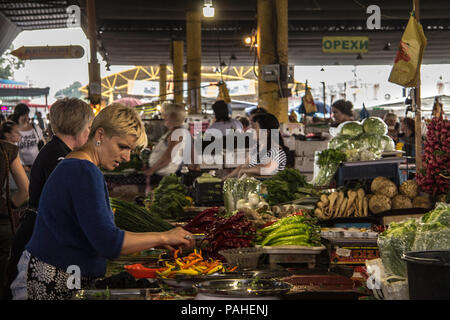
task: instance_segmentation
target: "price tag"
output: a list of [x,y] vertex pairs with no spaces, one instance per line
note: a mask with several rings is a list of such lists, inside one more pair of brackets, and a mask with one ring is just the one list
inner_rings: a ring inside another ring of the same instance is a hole
[[350,257],[351,255],[351,250],[343,248],[337,247],[336,248],[336,255],[344,257]]

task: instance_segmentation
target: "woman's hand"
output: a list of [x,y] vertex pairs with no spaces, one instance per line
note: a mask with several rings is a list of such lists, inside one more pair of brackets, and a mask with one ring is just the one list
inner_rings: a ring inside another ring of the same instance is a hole
[[194,241],[193,236],[191,233],[180,227],[178,227],[165,232],[164,231],[165,247],[172,251],[174,246],[179,247],[193,248],[195,244],[195,239]]

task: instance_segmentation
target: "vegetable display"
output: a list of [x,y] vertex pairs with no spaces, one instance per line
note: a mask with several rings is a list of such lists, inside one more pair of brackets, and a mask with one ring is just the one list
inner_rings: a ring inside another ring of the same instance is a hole
[[257,231],[257,243],[262,246],[288,246],[292,245],[299,246],[320,246],[321,244],[320,232],[321,232],[320,228],[317,224],[317,219],[301,215],[293,215],[278,220],[270,225]]
[[174,257],[174,261],[164,261],[166,267],[159,269],[156,273],[162,278],[168,279],[172,279],[179,275],[190,275],[194,276],[203,275],[210,275],[219,272],[230,272],[234,271],[237,267],[227,268],[225,267],[220,260],[206,259],[202,256],[202,252],[195,249],[194,252],[182,258],[178,257],[178,251],[175,252]]
[[154,213],[142,207],[126,201],[114,198],[110,198],[110,202],[114,215],[115,224],[120,228],[132,232],[160,232],[167,231],[173,228],[173,226]]
[[405,277],[407,274],[405,262],[401,259],[402,254],[411,251],[449,250],[450,250],[450,204],[438,203],[435,209],[427,213],[419,220],[411,219],[398,223],[392,222],[386,231],[380,234],[378,241],[378,245],[383,263],[393,274]]
[[189,205],[190,203],[186,196],[186,187],[181,183],[181,179],[174,174],[170,174],[162,178],[160,183],[153,193],[150,209],[153,213],[158,215],[163,218],[175,219],[182,215],[184,211],[184,207]]
[[207,243],[205,250],[207,254],[210,258],[224,260],[225,258],[218,253],[221,250],[244,247],[250,247],[254,242],[256,231],[251,222],[245,216],[243,212],[239,212],[228,218],[217,218],[205,233],[205,237],[202,241],[202,244]]
[[237,202],[242,199],[247,199],[249,194],[250,193],[254,193],[259,194],[260,190],[261,182],[251,177],[243,177],[239,178],[230,178],[225,180],[223,186],[224,205],[227,212],[231,213],[237,210]]
[[198,214],[186,225],[183,228],[188,231],[195,234],[201,234],[207,232],[211,227],[217,219],[216,215],[220,212],[218,206],[213,208],[209,208],[203,211]]
[[337,129],[337,135],[330,140],[328,147],[331,148],[336,149],[345,153],[348,161],[362,161],[379,159],[384,151],[395,151],[395,145],[393,141],[387,134],[387,126],[382,119],[375,117],[368,117],[361,122],[355,121],[350,121],[342,123]]
[[265,186],[267,190],[267,200],[270,205],[285,203],[296,199],[301,191],[299,188],[303,188],[308,186],[308,183],[306,181],[306,177],[297,170],[292,168],[286,168],[275,175],[271,178],[263,181],[263,186]]
[[398,187],[390,180],[384,177],[376,177],[371,184],[371,190],[373,194],[369,201],[369,209],[374,214],[378,214],[393,209],[398,209],[421,208],[430,209],[431,204],[428,198],[424,196],[420,196],[418,192],[418,186],[415,180],[408,180],[404,182]]
[[434,117],[427,127],[427,134],[422,157],[423,167],[417,174],[416,178],[421,190],[433,196],[436,196],[447,193],[450,188],[450,163],[450,121]]
[[323,194],[320,199],[314,212],[315,216],[321,220],[324,220],[342,217],[368,217],[368,212],[369,196],[365,194],[364,189],[360,188],[356,190],[348,190],[346,197],[344,191],[335,191],[328,195]]
[[319,171],[316,177],[313,178],[312,184],[316,186],[326,186],[330,184],[334,177],[338,169],[340,164],[344,161],[346,161],[346,155],[342,152],[338,150],[334,149],[327,149],[320,152],[318,156],[317,166],[319,167]]

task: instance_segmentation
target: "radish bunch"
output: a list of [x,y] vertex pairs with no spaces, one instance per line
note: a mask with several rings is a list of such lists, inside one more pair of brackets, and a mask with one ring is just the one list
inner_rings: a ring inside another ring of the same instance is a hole
[[422,156],[423,168],[417,175],[416,180],[422,191],[434,196],[447,193],[449,188],[449,180],[441,175],[449,176],[450,169],[449,171],[450,153],[450,122],[441,118],[433,118],[427,127],[427,135],[424,147],[424,151]]

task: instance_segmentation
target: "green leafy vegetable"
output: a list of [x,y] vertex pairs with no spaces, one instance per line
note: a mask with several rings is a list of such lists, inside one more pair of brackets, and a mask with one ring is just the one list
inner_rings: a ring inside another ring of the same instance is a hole
[[263,184],[267,189],[268,197],[267,199],[269,204],[272,205],[288,202],[296,199],[296,194],[299,188],[307,187],[306,177],[297,170],[292,168],[286,168],[275,175],[270,179],[265,180]]
[[341,134],[345,135],[354,136],[358,136],[358,135],[363,133],[364,131],[363,127],[359,122],[355,121],[350,121],[342,125]]
[[387,126],[383,120],[377,117],[369,117],[363,120],[363,128],[365,133],[367,133],[377,135],[385,135],[387,132]]
[[313,180],[312,184],[318,186],[325,186],[330,184],[340,164],[347,159],[347,155],[339,150],[331,149],[326,149],[319,153],[317,163],[319,167],[319,171],[317,175]]

